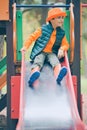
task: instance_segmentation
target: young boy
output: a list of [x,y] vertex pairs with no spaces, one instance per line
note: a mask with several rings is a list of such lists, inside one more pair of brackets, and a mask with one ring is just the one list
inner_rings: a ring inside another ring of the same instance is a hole
[[61,67],[61,65],[59,61],[63,56],[64,58],[64,52],[68,50],[69,46],[69,45],[66,39],[65,32],[62,28],[63,22],[64,22],[64,18],[66,15],[67,14],[60,9],[58,8],[52,8],[52,9],[48,11],[48,15],[46,20],[46,24],[41,27],[42,28],[37,29],[34,33],[30,35],[28,39],[25,43],[23,49],[22,47],[22,51],[24,51],[28,49],[34,40],[35,42],[35,43],[31,52],[31,53],[30,57],[32,61],[33,59],[33,64],[31,68],[31,74],[30,78],[28,82],[29,83],[29,87],[33,88],[33,84],[40,76],[40,71],[43,66],[45,59],[48,59],[48,61],[52,67],[54,72],[54,75],[58,84],[61,85],[61,82],[64,77],[67,73],[67,68],[65,67]]

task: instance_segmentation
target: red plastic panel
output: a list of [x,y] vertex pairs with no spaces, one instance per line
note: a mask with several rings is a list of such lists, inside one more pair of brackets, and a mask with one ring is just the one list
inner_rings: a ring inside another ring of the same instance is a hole
[[13,119],[17,119],[19,116],[19,104],[20,90],[20,80],[21,76],[12,76],[11,79],[11,118]]

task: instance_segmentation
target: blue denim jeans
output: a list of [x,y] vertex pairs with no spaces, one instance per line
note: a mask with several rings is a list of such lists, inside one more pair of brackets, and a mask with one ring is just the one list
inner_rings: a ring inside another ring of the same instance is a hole
[[35,57],[33,64],[31,68],[32,69],[38,66],[40,67],[40,70],[43,66],[46,59],[47,60],[53,68],[60,63],[59,62],[57,55],[54,53],[49,53],[41,52],[40,54]]

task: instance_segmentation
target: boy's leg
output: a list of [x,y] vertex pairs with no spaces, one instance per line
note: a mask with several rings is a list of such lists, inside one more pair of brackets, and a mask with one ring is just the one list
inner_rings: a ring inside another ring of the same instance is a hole
[[61,65],[60,64],[56,65],[53,69],[54,75],[56,79],[57,79],[59,72],[61,69]]
[[[61,68],[59,67],[59,65],[55,66],[55,68],[54,68],[54,74],[56,70],[56,75],[55,76],[56,76],[56,80],[58,84],[61,85],[61,82],[63,78],[66,76],[67,73],[67,68],[65,66],[64,67],[61,67]],[[59,68],[60,68],[60,69]],[[58,69],[59,69],[59,70]],[[57,70],[58,70],[58,71]],[[57,73],[58,72],[58,73]]]
[[55,78],[57,78],[60,70],[61,69],[61,65],[59,61],[57,56],[55,55],[57,54],[51,53],[49,54],[48,55],[48,60],[51,65],[53,69]]
[[32,69],[31,70],[30,78],[28,82],[30,87],[32,87],[32,85],[40,76],[40,67],[38,66]]
[[[32,73],[28,82],[29,86],[29,87],[33,88],[33,85],[35,82],[40,76],[40,71],[36,70],[38,71],[34,70],[36,71]],[[36,69],[36,68],[35,67],[35,69]]]
[[33,88],[33,84],[40,76],[40,70],[43,66],[43,64],[45,59],[45,55],[46,54],[42,53],[37,56],[36,57],[33,64],[31,68],[31,74],[30,78],[28,82],[30,87]]
[[58,84],[60,85],[62,80],[67,73],[67,68],[65,67],[61,67],[61,65],[59,61],[57,56],[55,55],[57,54],[52,53],[48,55],[48,60],[52,66],[53,67],[54,75]]

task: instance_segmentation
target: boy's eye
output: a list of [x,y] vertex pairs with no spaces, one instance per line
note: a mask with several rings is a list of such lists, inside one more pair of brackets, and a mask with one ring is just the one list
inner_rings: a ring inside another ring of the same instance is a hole
[[52,18],[52,20],[59,19],[64,19],[64,16],[59,16],[55,18]]
[[60,19],[62,19],[60,18],[64,19],[64,16],[60,16],[56,18]]

